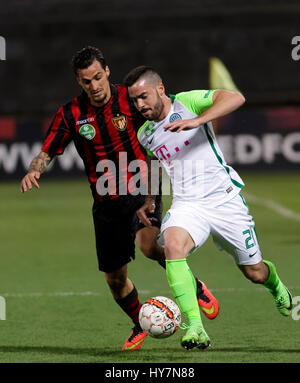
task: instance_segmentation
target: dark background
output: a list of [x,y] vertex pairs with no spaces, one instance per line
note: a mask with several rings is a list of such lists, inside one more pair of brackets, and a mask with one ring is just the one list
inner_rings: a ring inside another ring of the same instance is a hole
[[208,60],[210,56],[218,56],[232,73],[237,86],[245,93],[249,104],[300,104],[300,63],[291,59],[291,38],[300,34],[300,4],[298,0],[279,1],[269,0],[250,1],[236,0],[159,0],[146,1],[122,0],[80,0],[71,1],[65,0],[14,0],[2,2],[0,14],[0,33],[7,40],[7,62],[0,62],[1,94],[0,114],[12,114],[45,113],[54,112],[60,104],[69,100],[77,90],[69,63],[74,52],[88,44],[95,45],[102,49],[112,72],[112,80],[119,83],[130,68],[143,63],[154,66],[163,76],[170,92],[208,87]]
[[[121,0],[117,1],[95,0],[38,0],[12,0],[8,3],[1,0],[0,17],[0,35],[6,38],[6,61],[0,61],[0,119],[0,138],[10,145],[16,141],[41,141],[49,120],[61,105],[80,93],[70,66],[72,54],[86,45],[95,45],[104,52],[111,71],[111,82],[120,83],[125,74],[136,65],[147,64],[154,67],[162,74],[168,93],[174,93],[185,90],[209,88],[209,58],[215,56],[222,60],[231,74],[237,86],[248,99],[242,111],[253,110],[254,134],[265,129],[272,131],[272,125],[268,125],[270,110],[291,107],[292,131],[300,131],[299,113],[300,97],[300,62],[292,59],[292,38],[300,34],[300,0],[254,0],[250,1],[236,0],[149,0]],[[243,130],[244,123],[250,119],[248,114],[236,121],[232,134]],[[287,114],[283,111],[281,123],[280,130],[284,128]],[[14,126],[14,133],[8,134],[8,126]],[[223,125],[219,123],[218,129],[221,134]],[[229,134],[228,124],[223,128]]]

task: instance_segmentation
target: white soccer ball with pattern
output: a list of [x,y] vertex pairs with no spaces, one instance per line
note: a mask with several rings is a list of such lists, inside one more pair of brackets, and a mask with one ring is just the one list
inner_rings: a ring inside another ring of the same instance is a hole
[[146,301],[142,306],[139,313],[139,322],[141,327],[146,333],[152,337],[157,338],[166,338],[170,336],[176,332],[181,322],[181,313],[179,307],[170,299],[166,297],[162,296],[158,296],[147,299]]

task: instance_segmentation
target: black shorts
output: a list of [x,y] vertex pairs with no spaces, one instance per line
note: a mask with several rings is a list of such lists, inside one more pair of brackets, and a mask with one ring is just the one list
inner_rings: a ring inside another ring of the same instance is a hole
[[[135,238],[136,232],[145,226],[139,220],[135,212],[144,204],[145,196],[139,195],[138,196],[126,195],[115,199],[103,202],[94,202],[93,209],[93,216],[95,232],[98,263],[99,270],[110,273],[117,270],[135,258]],[[153,226],[160,228],[161,224],[162,208],[162,202],[161,195],[157,195],[155,212],[149,215]]]

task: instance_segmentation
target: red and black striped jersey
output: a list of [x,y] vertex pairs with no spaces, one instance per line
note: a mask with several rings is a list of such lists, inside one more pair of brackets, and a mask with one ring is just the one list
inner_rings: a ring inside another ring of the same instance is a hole
[[[145,160],[145,152],[137,140],[137,132],[140,126],[144,123],[144,119],[136,109],[129,97],[126,86],[111,84],[111,97],[107,104],[101,107],[95,107],[90,104],[87,96],[84,92],[65,105],[60,107],[48,130],[42,149],[52,157],[63,154],[65,147],[73,140],[76,148],[84,163],[86,173],[88,177],[92,191],[95,200],[100,201],[116,198],[121,194],[128,192],[133,192],[134,184],[131,179],[140,171],[138,178],[144,183],[147,177],[146,170],[142,170],[136,166],[137,171],[128,171],[128,165],[134,161]],[[97,182],[103,174],[111,181],[104,184]],[[107,194],[107,184],[114,185],[116,186]],[[113,163],[115,167],[115,173],[111,172],[112,167],[108,165]],[[106,190],[105,195],[104,186]]]

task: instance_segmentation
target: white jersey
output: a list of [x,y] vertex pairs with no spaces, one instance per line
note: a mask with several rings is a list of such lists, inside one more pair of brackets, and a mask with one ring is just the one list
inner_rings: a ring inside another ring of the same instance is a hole
[[216,140],[211,121],[197,128],[184,131],[178,133],[164,130],[164,126],[178,119],[191,119],[197,117],[213,104],[212,98],[214,91],[210,90],[194,90],[187,92],[183,92],[171,97],[172,102],[170,110],[166,118],[158,122],[148,121],[139,129],[138,138],[150,156],[155,156],[160,160],[171,180],[174,199],[188,201],[195,200],[204,205],[217,206],[231,199],[239,193],[244,184],[242,180],[235,170],[227,164]]

